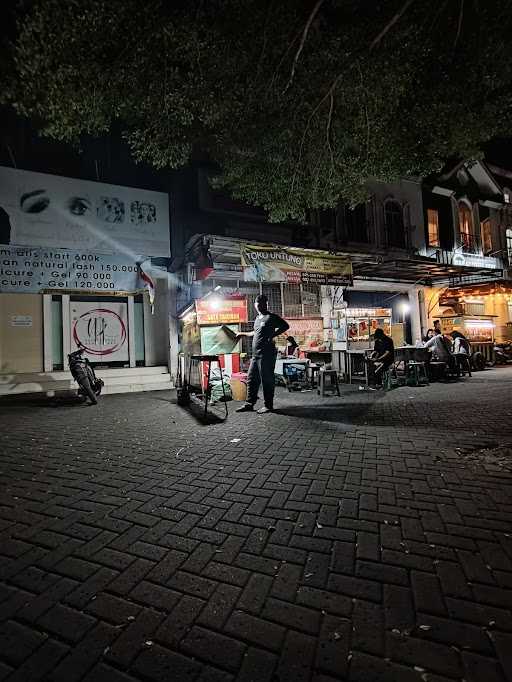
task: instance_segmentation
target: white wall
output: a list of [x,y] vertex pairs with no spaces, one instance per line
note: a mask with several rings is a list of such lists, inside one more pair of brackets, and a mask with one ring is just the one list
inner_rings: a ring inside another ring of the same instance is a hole
[[146,366],[168,365],[169,333],[169,286],[166,276],[162,277],[154,277],[155,287],[154,313],[152,313],[149,303],[148,296],[144,294],[144,329],[145,351],[145,362]]
[[7,373],[42,372],[44,367],[43,350],[43,296],[39,294],[0,294],[0,372]]

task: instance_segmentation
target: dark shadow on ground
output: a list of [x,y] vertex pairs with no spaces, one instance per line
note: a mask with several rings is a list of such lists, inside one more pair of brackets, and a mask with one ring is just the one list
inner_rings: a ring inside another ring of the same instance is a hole
[[46,407],[50,408],[83,406],[86,402],[86,399],[75,394],[71,395],[47,396],[45,393],[31,395],[23,394],[2,397],[0,400],[0,413],[5,412],[28,410],[32,408],[36,408]]
[[[186,414],[191,416],[201,425],[205,426],[222,424],[226,421],[224,403],[215,403],[213,406],[209,404],[207,413],[204,412],[204,406],[192,400],[188,406],[179,406],[176,397],[169,398],[159,397],[161,396],[155,398],[156,400],[176,406],[179,410],[183,410]],[[228,408],[228,417],[229,415],[229,406]]]
[[405,400],[401,402],[388,403],[381,401],[385,394],[380,393],[370,402],[339,402],[328,404],[307,404],[281,405],[276,409],[274,414],[308,420],[337,423],[341,425],[404,428],[404,424],[409,424],[411,428],[437,428],[454,432],[474,430],[475,426],[461,404],[460,411],[455,403],[455,411],[447,411],[443,405],[430,404],[427,411],[424,405],[407,401],[407,395],[404,395]]
[[369,412],[373,409],[373,405],[366,403],[353,403],[340,402],[333,404],[309,405],[290,405],[279,407],[274,410],[274,414],[319,421],[327,421],[335,423],[362,424],[367,421]]

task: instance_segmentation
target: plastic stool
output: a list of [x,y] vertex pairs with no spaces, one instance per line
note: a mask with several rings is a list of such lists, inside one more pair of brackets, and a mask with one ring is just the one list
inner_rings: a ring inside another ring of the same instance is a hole
[[428,385],[429,381],[424,362],[416,361],[412,361],[408,363],[409,373],[412,377],[414,381],[414,386],[420,386],[423,384]]
[[[334,391],[335,390],[337,395],[340,396],[339,383],[337,372],[336,370],[327,370],[321,369],[318,375],[319,377],[319,383],[317,391],[318,395],[324,398],[326,387]],[[326,377],[330,377],[330,383],[329,387],[327,387],[326,382]]]
[[395,366],[399,363],[395,363],[382,372],[382,386],[385,391],[388,391],[393,389],[405,385],[405,377],[399,377],[397,371],[397,367]]

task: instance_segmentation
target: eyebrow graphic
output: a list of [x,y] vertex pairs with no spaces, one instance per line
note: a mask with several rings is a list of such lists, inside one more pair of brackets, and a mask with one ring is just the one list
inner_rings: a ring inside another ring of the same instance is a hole
[[41,190],[37,190],[30,192],[22,194],[20,198],[20,206],[23,206],[23,204],[27,199],[41,194],[45,194],[46,190],[42,189]]

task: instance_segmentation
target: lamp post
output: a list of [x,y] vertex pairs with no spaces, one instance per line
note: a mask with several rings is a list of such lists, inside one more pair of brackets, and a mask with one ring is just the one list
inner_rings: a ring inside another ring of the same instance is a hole
[[409,303],[404,301],[400,305],[400,309],[402,314],[403,336],[404,340],[404,344],[407,344],[406,331],[406,316],[410,313],[411,307]]

